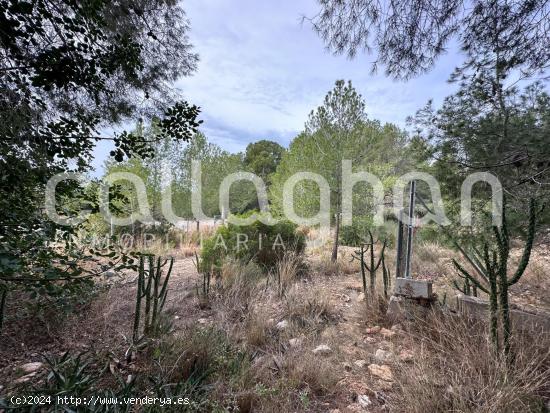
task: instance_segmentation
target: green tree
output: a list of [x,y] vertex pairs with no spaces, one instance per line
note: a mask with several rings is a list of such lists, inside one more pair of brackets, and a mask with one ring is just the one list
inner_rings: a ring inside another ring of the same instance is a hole
[[346,53],[351,57],[362,51],[375,51],[377,55],[373,70],[381,63],[389,76],[405,79],[425,72],[431,69],[439,56],[445,53],[452,41],[456,41],[466,54],[477,55],[482,47],[493,42],[498,31],[498,48],[505,53],[502,63],[521,69],[522,76],[535,74],[547,66],[550,55],[550,34],[547,28],[547,17],[550,10],[550,5],[542,0],[512,2],[504,0],[480,0],[470,3],[463,0],[448,0],[435,3],[431,0],[414,0],[406,3],[394,2],[387,3],[370,0],[318,0],[321,9],[311,21],[314,29],[323,39],[328,47],[336,53]]
[[[354,168],[368,171],[377,175],[387,185],[395,174],[395,167],[399,164],[400,148],[405,142],[405,134],[393,125],[382,125],[377,121],[368,120],[365,111],[365,102],[349,82],[337,81],[334,89],[327,94],[323,105],[311,113],[305,130],[292,141],[287,152],[283,155],[281,163],[273,177],[272,197],[275,208],[281,209],[282,201],[282,189],[286,179],[298,171],[310,171],[322,175],[327,181],[331,190],[331,214],[334,218],[335,229],[332,260],[336,260],[339,242],[340,221],[342,209],[342,160],[351,160]],[[319,191],[315,183],[308,181],[301,181],[294,190],[301,195],[295,198],[295,209],[297,213],[306,216],[316,213],[319,208]],[[370,188],[363,184],[358,184],[353,196],[354,200],[354,213],[361,215],[370,213],[373,205],[368,201]]]
[[[197,61],[187,37],[188,23],[180,6],[173,0],[133,0],[124,2],[59,0],[16,1],[0,0],[0,54],[0,192],[0,208],[5,211],[0,218],[0,288],[17,284],[53,288],[51,281],[77,279],[85,274],[79,264],[82,256],[67,257],[66,253],[51,247],[55,235],[62,229],[64,236],[69,236],[76,228],[59,227],[46,219],[43,213],[45,184],[52,175],[62,172],[88,172],[94,146],[98,141],[107,140],[114,142],[113,157],[119,161],[127,157],[147,157],[152,155],[154,142],[166,138],[189,140],[199,126],[199,107],[178,101],[170,86],[174,80],[193,71]],[[68,216],[83,207],[97,210],[97,201],[75,182],[70,181],[57,186],[57,209]],[[103,136],[96,130],[141,116],[150,118],[154,114],[163,115],[158,124],[159,132],[151,142],[138,135],[125,132],[111,136]]]
[[280,161],[285,150],[282,146],[275,142],[266,140],[260,140],[260,141],[248,144],[245,153],[244,163],[253,172],[259,176],[268,184],[270,180],[270,176],[274,173]]

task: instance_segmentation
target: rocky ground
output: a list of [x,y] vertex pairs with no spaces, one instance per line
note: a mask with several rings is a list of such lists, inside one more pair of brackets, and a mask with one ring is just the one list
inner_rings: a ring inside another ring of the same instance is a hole
[[[356,412],[407,411],[400,403],[401,383],[399,377],[416,360],[421,349],[421,342],[411,335],[406,325],[385,316],[387,302],[383,299],[376,303],[364,299],[360,274],[344,255],[339,266],[331,266],[324,258],[309,255],[309,273],[288,283],[283,293],[271,284],[263,282],[248,295],[229,300],[215,289],[209,302],[199,299],[198,288],[202,281],[191,258],[177,257],[171,280],[166,310],[172,321],[174,335],[193,326],[214,327],[227,332],[235,345],[248,349],[257,386],[250,391],[258,391],[258,387],[293,380],[299,382],[293,388],[302,404],[289,404],[298,411],[329,412]],[[104,281],[110,285],[79,311],[56,322],[43,313],[42,323],[36,325],[36,320],[10,313],[0,343],[0,393],[11,391],[18,386],[36,382],[44,378],[43,355],[59,355],[66,351],[83,351],[101,356],[111,370],[124,375],[137,374],[141,368],[139,360],[128,363],[124,361],[124,350],[128,348],[135,294],[135,275],[127,274]],[[253,411],[277,411],[272,405],[261,405]],[[523,285],[520,295],[532,289]]]

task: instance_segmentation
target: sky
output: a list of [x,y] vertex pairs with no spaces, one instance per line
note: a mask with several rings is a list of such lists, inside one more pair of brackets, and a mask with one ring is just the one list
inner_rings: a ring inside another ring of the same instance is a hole
[[[273,140],[286,147],[302,129],[309,113],[322,103],[324,97],[338,79],[350,80],[364,99],[369,118],[394,123],[405,128],[407,118],[433,98],[436,108],[444,97],[452,93],[454,86],[447,83],[449,75],[462,59],[453,50],[441,57],[430,72],[405,82],[393,80],[385,76],[382,67],[376,75],[371,75],[371,66],[374,56],[361,55],[351,61],[345,56],[336,56],[326,50],[323,42],[306,21],[302,23],[302,16],[313,17],[319,10],[316,0],[185,0],[183,6],[191,23],[190,38],[200,58],[198,69],[193,75],[179,80],[175,85],[187,100],[201,107],[202,130],[210,141],[231,152],[243,151],[248,143],[263,139]],[[102,165],[110,149],[103,145],[96,149],[94,164],[97,173],[101,173]]]

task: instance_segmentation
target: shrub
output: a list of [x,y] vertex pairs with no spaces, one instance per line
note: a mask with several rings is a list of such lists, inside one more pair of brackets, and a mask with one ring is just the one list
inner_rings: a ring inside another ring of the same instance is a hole
[[346,246],[358,246],[366,241],[367,231],[368,229],[372,228],[372,219],[365,217],[358,217],[353,219],[352,225],[343,226],[340,230],[340,241],[341,245]]
[[375,226],[372,221],[372,217],[358,217],[353,218],[352,225],[342,226],[340,230],[340,244],[344,246],[352,246],[357,247],[363,244],[370,242],[368,232],[369,229],[378,238],[382,240],[387,239],[389,246],[393,244],[396,232],[396,226],[395,222],[388,221],[382,226]]
[[[280,221],[273,225],[267,225],[257,220],[252,225],[240,226],[229,223],[224,226],[219,227],[214,235],[203,242],[201,254],[201,271],[219,271],[225,257],[234,258],[244,262],[254,261],[266,271],[274,268],[286,253],[290,252],[301,255],[305,248],[305,238],[303,234],[298,232],[296,225],[288,221]],[[252,212],[240,216],[245,217]]]

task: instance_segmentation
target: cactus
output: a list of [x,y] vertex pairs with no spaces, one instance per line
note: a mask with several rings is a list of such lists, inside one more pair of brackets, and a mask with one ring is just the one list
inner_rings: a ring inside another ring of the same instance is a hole
[[[168,290],[168,283],[173,266],[174,261],[173,256],[163,262],[160,256],[156,258],[152,255],[141,256],[138,269],[137,290],[133,330],[133,339],[134,343],[139,342],[142,338],[151,336],[158,333],[160,315],[165,304]],[[140,334],[140,327],[142,304],[143,300],[145,305],[144,312],[144,325],[142,334]],[[163,268],[168,262],[169,264],[166,274],[163,280]]]
[[360,261],[361,276],[362,276],[363,291],[366,296],[367,292],[367,285],[365,269],[365,253],[367,252],[368,248],[366,248],[364,244],[361,244],[359,250],[356,250],[354,255],[352,255],[351,260],[352,261],[356,259]]
[[[375,254],[375,246],[378,242],[378,240],[375,241],[372,233],[369,228],[368,233],[370,242],[361,244],[359,250],[356,250],[354,255],[352,255],[352,260],[356,259],[360,261],[361,272],[363,285],[363,290],[366,296],[367,294],[367,282],[365,269],[369,274],[371,296],[374,297],[375,293],[376,279],[376,274],[381,265],[382,265],[384,280],[384,291],[387,296],[387,289],[389,278],[389,271],[385,264],[385,251],[387,244],[387,239],[383,240],[382,249],[377,260]],[[365,259],[365,254],[369,251],[369,263],[368,265]]]
[[471,283],[469,279],[470,278],[464,278],[462,286],[460,286],[457,280],[453,280],[453,284],[455,288],[463,294],[468,296],[472,296],[476,297],[478,296],[477,289],[476,285]]
[[[469,262],[474,263],[477,275],[470,273],[453,258],[453,264],[458,271],[458,275],[466,282],[471,285],[477,296],[477,289],[489,294],[490,322],[491,337],[496,351],[500,353],[500,345],[498,328],[499,318],[502,325],[502,342],[505,356],[510,354],[510,342],[511,328],[509,302],[509,288],[520,280],[526,268],[529,261],[535,235],[536,219],[536,204],[534,199],[530,199],[528,232],[521,259],[517,268],[513,275],[508,276],[508,263],[510,252],[510,239],[506,214],[506,199],[503,200],[502,223],[501,227],[493,226],[493,232],[496,244],[492,249],[487,242],[483,246],[483,252],[474,248],[472,256],[466,257]],[[457,288],[465,293],[469,290]],[[455,288],[459,283],[455,282]]]
[[370,244],[368,244],[370,253],[370,266],[364,263],[365,267],[368,271],[370,276],[370,284],[371,294],[374,298],[376,279],[376,275],[377,271],[380,266],[383,259],[385,253],[385,249],[387,245],[387,238],[383,242],[382,249],[377,261],[375,259],[375,246],[378,240],[374,240],[372,232],[368,230]]
[[385,252],[386,251],[382,250],[381,260],[382,260],[383,281],[384,289],[384,294],[385,298],[388,298],[388,290],[391,285],[391,273],[385,262]]
[[0,285],[0,333],[2,330],[4,317],[5,305],[7,294],[7,288]]
[[208,295],[210,291],[211,277],[211,272],[203,269],[199,258],[196,252],[195,253],[195,260],[194,262],[198,272],[202,275],[203,279],[202,284],[202,293],[205,297],[206,296]]
[[198,296],[201,307],[206,307],[208,302],[209,292],[210,294],[211,275],[211,271],[205,270],[204,267],[204,262],[201,263],[201,261],[197,253],[195,251],[194,258],[194,264],[196,268],[198,273],[202,275],[202,283],[200,291],[198,285],[196,286],[197,292],[197,296]]

